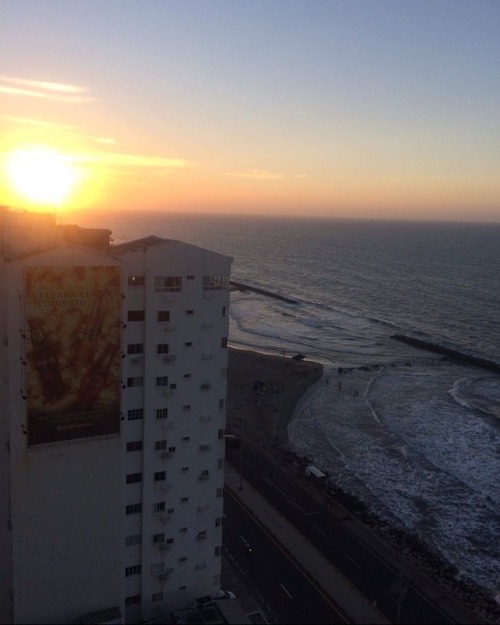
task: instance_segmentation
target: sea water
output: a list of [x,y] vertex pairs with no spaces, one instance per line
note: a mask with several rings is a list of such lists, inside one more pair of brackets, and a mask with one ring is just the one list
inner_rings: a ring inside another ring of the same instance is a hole
[[[325,365],[325,377],[302,398],[289,427],[290,446],[329,474],[331,482],[359,498],[381,519],[416,536],[456,567],[460,575],[484,587],[494,598],[500,591],[500,374],[452,362],[436,354],[413,348],[390,338],[395,334],[405,334],[500,364],[500,224],[423,223],[236,216],[204,216],[136,212],[105,215],[75,215],[78,225],[111,228],[116,243],[152,234],[184,241],[233,257],[232,279],[281,294],[298,302],[293,304],[247,291],[231,293],[230,345],[288,356],[300,353]],[[339,375],[339,367],[352,373]]]

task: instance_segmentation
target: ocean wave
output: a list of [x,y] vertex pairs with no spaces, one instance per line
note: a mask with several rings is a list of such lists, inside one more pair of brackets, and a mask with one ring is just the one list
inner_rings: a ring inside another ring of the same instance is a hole
[[457,380],[448,392],[454,401],[465,408],[477,410],[500,419],[500,381],[495,377],[468,377]]

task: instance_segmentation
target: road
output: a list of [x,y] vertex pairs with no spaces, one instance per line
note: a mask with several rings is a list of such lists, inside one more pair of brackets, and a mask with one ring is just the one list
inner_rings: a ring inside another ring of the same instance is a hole
[[243,471],[243,475],[288,521],[292,523],[315,548],[325,557],[366,597],[377,602],[377,609],[391,622],[403,625],[422,624],[450,624],[456,622],[437,605],[428,599],[412,581],[401,576],[401,570],[387,563],[382,557],[357,538],[349,529],[349,524],[333,516],[301,487],[271,463],[255,449],[245,445],[242,456],[239,450],[227,449],[227,460],[236,468]]
[[[280,545],[249,513],[226,488],[224,500],[224,526],[223,541],[226,557],[230,558],[240,570],[254,594],[273,616],[267,620],[282,623],[326,623],[343,625],[349,622],[328,597],[323,594],[314,581],[306,577],[303,570],[292,561]],[[246,541],[252,546],[252,552],[248,555],[245,545]]]

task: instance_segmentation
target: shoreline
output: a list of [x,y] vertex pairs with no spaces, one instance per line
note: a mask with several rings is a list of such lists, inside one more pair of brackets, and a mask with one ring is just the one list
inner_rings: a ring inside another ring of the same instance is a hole
[[229,432],[254,440],[258,445],[284,446],[288,441],[288,426],[293,416],[295,408],[301,398],[311,386],[321,379],[324,369],[322,364],[306,360],[295,361],[289,356],[270,355],[248,350],[237,349],[229,347],[228,359],[227,428]]
[[[309,461],[307,457],[302,458],[288,450],[288,427],[301,400],[326,373],[322,364],[307,360],[295,360],[290,356],[271,355],[251,350],[230,348],[228,359],[227,431],[258,447],[265,448],[279,459],[302,469]],[[377,535],[399,551],[405,543],[405,556],[419,568],[439,580],[442,586],[480,616],[489,620],[498,618],[499,607],[485,590],[466,579],[461,579],[454,567],[439,558],[412,535],[393,528],[370,512],[359,499],[327,483],[318,484],[314,478],[312,484],[323,489],[327,495]]]

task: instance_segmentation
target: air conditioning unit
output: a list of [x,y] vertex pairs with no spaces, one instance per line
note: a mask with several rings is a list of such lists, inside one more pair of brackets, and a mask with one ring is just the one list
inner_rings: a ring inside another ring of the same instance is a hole
[[207,474],[200,474],[199,476],[199,480],[202,481],[208,480],[210,476]]
[[169,355],[171,354],[163,356],[163,363],[167,364],[176,360],[176,355]]
[[170,544],[169,544],[165,542],[159,544],[159,549],[163,551],[169,549],[170,545]]
[[205,382],[201,384],[201,389],[204,390],[208,390],[212,388],[212,386],[210,382]]

